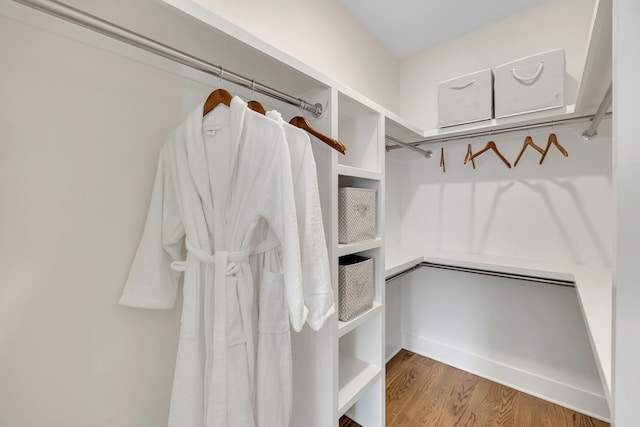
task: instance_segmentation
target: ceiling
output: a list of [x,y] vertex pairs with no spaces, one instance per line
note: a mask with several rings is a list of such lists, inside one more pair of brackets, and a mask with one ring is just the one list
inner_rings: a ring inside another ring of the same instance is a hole
[[383,0],[341,0],[354,16],[373,33],[399,58],[404,58],[417,52],[524,10],[541,4],[549,0]]

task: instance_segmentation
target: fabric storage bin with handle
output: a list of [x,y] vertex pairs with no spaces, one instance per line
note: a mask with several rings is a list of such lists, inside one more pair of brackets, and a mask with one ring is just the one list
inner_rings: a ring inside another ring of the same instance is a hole
[[339,299],[338,318],[342,321],[347,321],[368,310],[373,306],[374,293],[374,278],[373,259],[355,255],[349,255],[339,258]]
[[494,87],[495,115],[498,118],[564,106],[565,55],[563,49],[557,49],[527,57],[496,67],[494,71],[495,79]]
[[338,193],[338,214],[339,224],[338,237],[339,243],[351,243],[361,241],[374,239],[376,236],[376,190],[367,188],[347,187],[341,187]]
[[493,114],[493,76],[491,68],[455,78],[438,84],[438,124],[439,128],[491,119]]

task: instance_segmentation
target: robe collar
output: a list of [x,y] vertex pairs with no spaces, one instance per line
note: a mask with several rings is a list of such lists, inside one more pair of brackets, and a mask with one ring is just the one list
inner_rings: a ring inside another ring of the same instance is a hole
[[[220,184],[214,186],[211,178],[215,165],[210,165],[207,156],[204,137],[206,118],[203,118],[202,112],[204,107],[201,103],[187,118],[179,137],[183,138],[183,142],[186,148],[190,173],[196,190],[200,198],[202,208],[202,212],[209,227],[213,228],[214,235],[220,237],[216,246],[224,245],[224,219],[233,175],[237,165],[240,140],[243,128],[246,109],[246,104],[239,96],[234,96],[229,107],[222,104],[217,106],[214,110],[223,109],[229,109],[229,121],[222,126],[229,126],[231,141],[231,154],[228,172]],[[209,239],[203,239],[198,242],[190,242],[208,253],[212,250],[210,242],[201,241]],[[214,202],[216,207],[214,216]]]

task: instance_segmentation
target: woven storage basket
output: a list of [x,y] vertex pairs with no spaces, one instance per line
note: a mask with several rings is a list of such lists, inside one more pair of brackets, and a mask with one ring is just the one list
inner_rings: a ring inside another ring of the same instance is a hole
[[338,209],[339,226],[338,235],[339,243],[350,243],[361,241],[374,239],[376,235],[376,190],[373,189],[350,187],[339,188]]
[[371,308],[373,304],[374,294],[374,282],[373,259],[363,257],[355,255],[340,257],[339,264],[339,301],[338,318],[342,321],[347,321]]

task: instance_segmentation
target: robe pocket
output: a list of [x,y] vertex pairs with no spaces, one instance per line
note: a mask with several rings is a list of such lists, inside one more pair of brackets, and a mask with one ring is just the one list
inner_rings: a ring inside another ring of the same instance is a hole
[[196,268],[187,268],[184,274],[183,295],[183,305],[181,319],[181,323],[180,338],[196,338],[198,331],[198,324],[199,306],[198,301],[200,285],[199,284],[201,277],[200,270],[197,266]]
[[288,332],[290,328],[289,323],[289,315],[287,307],[283,276],[282,273],[275,273],[264,269],[260,283],[259,304],[259,312],[258,325],[260,333],[271,333]]
[[246,342],[244,331],[237,287],[237,278],[234,276],[230,276],[226,278],[227,296],[227,311],[226,315],[227,321],[227,345],[230,347]]

